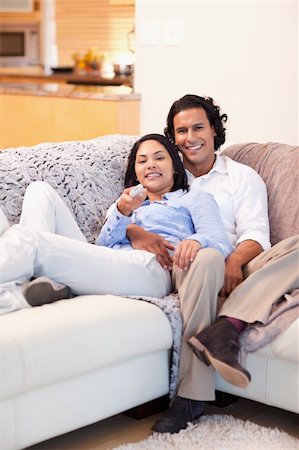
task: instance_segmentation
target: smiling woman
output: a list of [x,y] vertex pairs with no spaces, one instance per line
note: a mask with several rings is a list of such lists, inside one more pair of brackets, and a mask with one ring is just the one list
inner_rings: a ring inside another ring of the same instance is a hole
[[157,141],[153,140],[147,140],[139,148],[136,155],[135,168],[136,177],[141,184],[147,189],[148,197],[151,201],[162,199],[163,194],[172,191],[174,180],[174,169],[171,157],[163,145]]
[[[172,190],[181,189],[188,189],[185,171],[178,153],[172,143],[164,136],[157,134],[148,134],[150,135],[143,136],[133,147],[129,156],[127,169],[125,177],[125,187],[129,187],[137,184],[136,168],[137,158],[137,152],[142,161],[146,161],[146,156],[140,150],[141,145],[145,152],[147,147],[149,150],[154,148],[156,149],[153,153],[162,151],[164,156],[170,156],[173,164],[173,186]],[[150,141],[150,146],[146,143]]]

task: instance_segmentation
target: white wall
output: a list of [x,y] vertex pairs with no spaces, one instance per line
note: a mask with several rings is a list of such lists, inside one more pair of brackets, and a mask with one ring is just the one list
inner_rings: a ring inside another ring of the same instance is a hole
[[[265,1],[254,0],[250,1],[239,0],[235,1],[169,0],[136,0],[136,46],[135,91],[142,94],[141,121],[141,133],[162,132],[170,105],[179,97],[188,93],[211,96],[228,115],[226,145],[239,142],[262,142],[273,141],[294,144],[298,144],[298,4],[297,0]],[[177,45],[166,45],[172,41]]]

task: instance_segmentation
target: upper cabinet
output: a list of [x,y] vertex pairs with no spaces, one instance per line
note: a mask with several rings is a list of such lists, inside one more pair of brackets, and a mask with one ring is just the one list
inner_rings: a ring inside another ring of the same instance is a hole
[[31,0],[0,0],[0,11],[3,12],[31,12],[33,9],[33,1]]
[[[135,5],[111,3],[116,0],[78,0],[56,0],[56,35],[58,54],[58,65],[65,66],[69,66],[74,64],[74,54],[76,59],[84,56],[89,50],[97,53],[101,53],[114,63],[118,64],[119,56],[125,54],[131,53],[131,34],[135,21]],[[128,0],[117,0],[117,2],[123,2]]]
[[11,24],[30,23],[34,22],[36,23],[40,23],[41,17],[41,4],[43,0],[0,0],[0,21],[1,25],[6,24]]

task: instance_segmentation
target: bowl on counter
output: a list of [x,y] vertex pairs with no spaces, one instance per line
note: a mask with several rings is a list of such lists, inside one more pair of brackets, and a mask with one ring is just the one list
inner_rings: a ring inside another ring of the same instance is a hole
[[133,65],[131,64],[114,64],[113,67],[114,71],[116,76],[128,76],[132,75],[133,71]]
[[72,73],[74,68],[72,67],[74,66],[59,66],[57,67],[51,67],[51,71],[55,74],[68,73]]

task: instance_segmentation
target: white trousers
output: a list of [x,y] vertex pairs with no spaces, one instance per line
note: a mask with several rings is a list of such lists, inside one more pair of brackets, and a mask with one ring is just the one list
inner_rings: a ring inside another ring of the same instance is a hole
[[75,295],[91,294],[140,295],[162,297],[168,294],[171,290],[171,281],[169,272],[164,270],[157,261],[154,254],[140,250],[120,250],[112,249],[87,243],[74,218],[64,202],[51,186],[44,182],[33,182],[27,189],[24,198],[20,223],[10,227],[3,232],[0,238],[0,284],[13,283],[19,285],[25,282],[33,276],[47,276],[58,282],[67,284]]
[[[16,282],[12,281],[13,282],[1,283],[0,286],[0,314],[7,313],[20,308],[29,307],[29,305],[23,296],[21,287]],[[0,207],[0,262],[4,255],[4,250],[2,245],[3,241],[1,237],[9,227],[9,224],[7,219]]]

